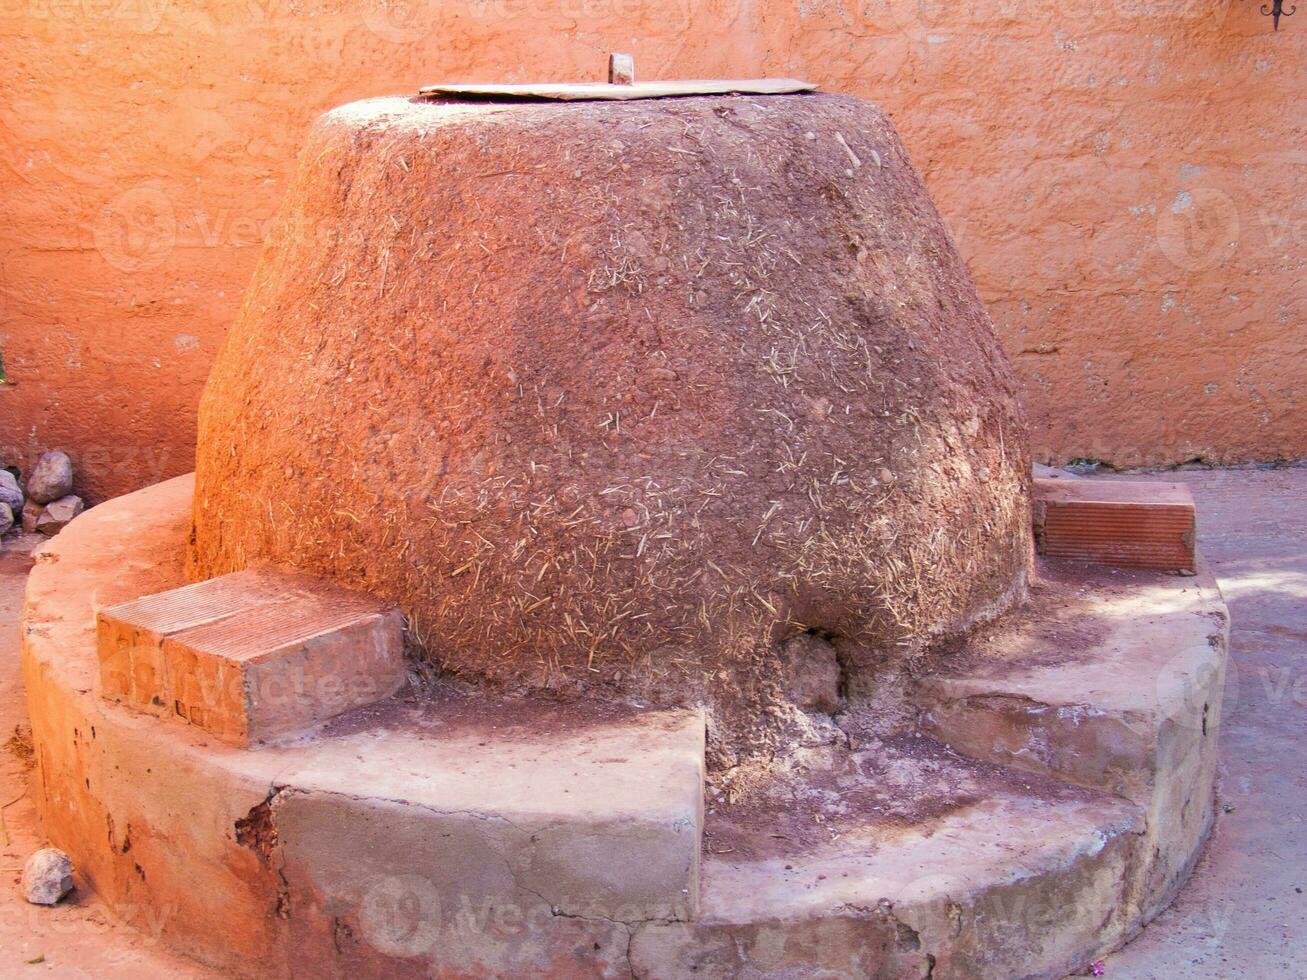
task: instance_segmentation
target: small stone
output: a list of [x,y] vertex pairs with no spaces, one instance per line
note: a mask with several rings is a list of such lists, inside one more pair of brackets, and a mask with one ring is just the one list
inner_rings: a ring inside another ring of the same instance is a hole
[[69,856],[62,851],[54,848],[45,848],[35,852],[27,861],[22,872],[22,888],[25,899],[30,903],[41,905],[55,905],[73,889],[72,866]]
[[883,484],[886,484],[894,482],[895,476],[893,472],[887,468],[881,467],[878,472],[877,477],[878,481]]
[[635,72],[633,56],[629,53],[618,53],[614,52],[609,55],[609,84],[618,85],[633,85],[635,80]]
[[14,475],[7,470],[0,469],[0,502],[8,505],[13,514],[21,513],[24,503],[24,495]]
[[38,520],[44,511],[44,507],[34,501],[29,500],[24,505],[22,509],[22,528],[24,532],[29,533],[35,532]]
[[80,497],[73,495],[67,495],[48,504],[37,519],[35,525],[35,529],[46,536],[53,536],[60,531],[78,515],[84,510],[84,504]]
[[978,479],[983,482],[987,482],[991,477],[991,470],[987,467],[981,466],[976,472]]
[[27,479],[27,496],[38,503],[45,504],[64,498],[71,494],[73,485],[73,465],[67,454],[57,450],[43,453]]
[[0,536],[7,532],[14,526],[14,514],[8,503],[0,502]]

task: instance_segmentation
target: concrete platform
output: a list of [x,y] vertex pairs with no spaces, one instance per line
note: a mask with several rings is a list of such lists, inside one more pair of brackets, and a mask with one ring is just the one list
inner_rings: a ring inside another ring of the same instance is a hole
[[[1194,578],[1045,564],[1042,588],[1024,610],[974,640],[969,670],[936,674],[923,682],[920,698],[925,729],[971,757],[1046,774],[1134,801],[1146,812],[1147,871],[1140,898],[1148,918],[1167,905],[1190,870],[1210,827],[1229,621],[1217,584],[1205,564]],[[1068,592],[1092,595],[1092,607],[1069,615],[1079,632],[1073,657],[1048,648],[1031,650],[1030,640],[1058,618],[1054,605],[1065,604]]]
[[[1117,668],[1152,678],[1153,663],[1133,659],[1128,596],[1172,610],[1171,628],[1144,639],[1168,644],[1194,686],[1186,705],[1208,703],[1206,734],[1180,737],[1173,731],[1203,717],[1157,696],[1117,705],[1132,734],[1119,758],[1177,760],[1175,779],[1100,766],[1078,771],[1065,728],[1085,727],[1090,748],[1108,743],[1075,712],[1052,712],[989,741],[967,737],[986,720],[979,680],[1004,697],[1036,697],[1038,660],[1050,643],[1035,625],[1010,641],[1004,670],[949,673],[921,697],[946,760],[929,771],[969,774],[972,796],[903,819],[854,812],[817,841],[781,842],[771,854],[705,852],[703,718],[694,711],[654,712],[449,695],[410,704],[399,698],[342,716],[295,742],[246,751],[96,698],[95,611],[180,584],[191,488],[184,478],[102,505],[81,518],[43,550],[30,579],[24,626],[24,665],[40,772],[40,807],[50,839],[67,850],[111,908],[166,908],[161,938],[233,976],[610,976],[1053,977],[1079,968],[1126,940],[1172,892],[1172,869],[1189,867],[1210,821],[1211,771],[1206,759],[1216,726],[1207,685],[1219,683],[1224,654],[1219,598],[1199,580],[1159,577],[1122,583]],[[1085,628],[1058,652],[1066,669],[1094,690],[1085,660],[1104,654],[1099,625],[1077,618],[1105,597],[1087,580],[1048,588],[1082,588],[1083,604],[1065,615]],[[1037,730],[1052,748],[1040,757],[1019,738]],[[1189,816],[1171,823],[1164,792]],[[1208,589],[1195,606],[1180,589]]]
[[[73,853],[83,876],[113,906],[153,904],[169,911],[161,931],[166,941],[235,976],[284,976],[315,968],[327,975],[426,975],[421,963],[437,947],[451,971],[569,974],[582,933],[587,963],[605,950],[623,963],[628,933],[619,916],[675,918],[697,910],[703,775],[703,719],[695,712],[639,712],[586,719],[540,706],[528,715],[517,706],[404,705],[401,701],[345,716],[312,737],[251,752],[228,746],[192,726],[172,725],[96,698],[95,615],[100,608],[180,585],[190,497],[190,480],[184,477],[100,506],[37,553],[24,620],[24,672],[40,768],[42,817],[51,840]],[[478,925],[451,950],[439,931],[493,914],[523,936],[513,943]],[[431,918],[430,896],[438,895],[441,909]]]
[[887,833],[856,833],[803,853],[757,862],[710,861],[705,868],[704,912],[696,923],[647,924],[635,933],[631,956],[636,977],[750,976],[809,976],[902,978],[1060,976],[1087,964],[1086,943],[1120,936],[1129,923],[1128,884],[1137,838],[1146,825],[1141,809],[1125,801],[1086,793],[1050,801],[1029,793],[991,798],[922,824]]

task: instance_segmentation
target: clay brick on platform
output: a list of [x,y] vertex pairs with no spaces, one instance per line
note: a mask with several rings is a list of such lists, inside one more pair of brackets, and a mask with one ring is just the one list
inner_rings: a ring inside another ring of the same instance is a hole
[[1194,570],[1195,560],[1196,521],[1194,503],[1188,486],[1179,483],[1078,479],[1035,479],[1033,501],[1036,542],[1039,553],[1052,557],[1083,560],[1113,565],[1160,570]]
[[307,575],[259,569],[230,574],[101,610],[97,617],[101,696],[153,714],[175,716],[233,744],[245,745],[301,730],[352,708],[391,696],[403,682],[403,620],[399,611],[372,597]]

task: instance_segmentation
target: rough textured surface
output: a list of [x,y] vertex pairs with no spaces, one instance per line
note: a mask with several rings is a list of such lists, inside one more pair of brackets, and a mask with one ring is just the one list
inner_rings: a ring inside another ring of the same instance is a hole
[[1266,96],[1307,88],[1307,36],[1301,13],[1275,33],[1252,1],[1086,4],[848,0],[649,4],[549,2],[236,4],[202,3],[13,4],[0,11],[0,74],[6,98],[0,132],[0,187],[9,207],[0,235],[1,348],[10,385],[0,386],[3,461],[28,467],[45,447],[68,447],[82,468],[80,493],[94,501],[192,469],[195,410],[208,367],[229,328],[310,121],[330,106],[373,95],[408,93],[431,81],[600,80],[608,51],[632,51],[639,79],[797,75],[880,103],[889,111],[960,245],[1029,395],[1039,458],[1096,457],[1134,465],[1302,456],[1307,450],[1299,366],[1304,358],[1303,171],[1285,159],[1307,121],[1307,100]]
[[71,892],[74,886],[71,860],[67,854],[55,848],[42,848],[31,855],[23,867],[21,885],[24,897],[29,903],[41,905],[54,905]]
[[1053,800],[1020,793],[987,799],[908,826],[882,829],[881,833],[854,832],[832,843],[768,860],[751,861],[728,855],[705,861],[704,914],[694,923],[647,923],[634,932],[630,958],[635,976],[655,980],[751,976],[779,978],[818,976],[894,980],[1008,980],[1013,977],[1054,978],[1082,970],[1098,951],[1118,941],[1134,917],[1129,891],[1142,817],[1137,806],[1107,796]]
[[815,711],[831,714],[839,708],[843,692],[841,688],[843,681],[838,652],[830,641],[812,633],[805,632],[786,641],[781,648],[781,672],[783,687],[791,702],[804,711]]
[[1124,980],[1251,980],[1300,974],[1307,959],[1307,887],[1298,855],[1307,852],[1307,781],[1300,778],[1304,712],[1307,708],[1307,681],[1303,666],[1307,643],[1307,466],[1281,469],[1197,470],[1167,475],[1191,486],[1201,515],[1203,556],[1210,561],[1231,616],[1231,649],[1221,713],[1219,819],[1202,859],[1176,900],[1140,937],[1107,961],[1107,976]]
[[[34,911],[23,899],[16,872],[9,876],[9,887],[0,888],[0,973],[19,975],[44,970],[61,977],[103,980],[139,980],[143,977],[167,977],[172,980],[227,980],[158,942],[158,925],[169,916],[169,910],[144,901],[137,903],[116,894],[112,903],[90,886],[79,868],[73,878],[80,887],[60,904]],[[8,842],[0,838],[0,858],[8,869],[18,869],[30,853],[49,844],[50,838],[36,807],[42,796],[37,755],[34,748],[22,672],[20,617],[24,591],[33,562],[30,552],[48,541],[35,533],[11,534],[0,541],[0,730],[7,740],[0,752],[0,796]]]
[[781,642],[808,629],[842,640],[852,673],[1003,609],[1022,589],[1030,552],[1027,438],[1012,377],[967,274],[888,120],[872,105],[842,96],[804,95],[571,104],[443,104],[395,99],[348,105],[325,116],[308,139],[300,171],[237,324],[214,368],[201,410],[195,520],[195,571],[202,577],[272,559],[398,600],[420,646],[445,670],[519,685],[602,688],[679,704],[708,695],[722,730],[754,725],[761,713],[787,700],[774,678]]

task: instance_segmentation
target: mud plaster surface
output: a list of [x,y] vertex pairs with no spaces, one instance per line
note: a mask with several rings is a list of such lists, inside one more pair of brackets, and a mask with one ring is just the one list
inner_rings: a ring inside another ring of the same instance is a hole
[[1028,449],[1015,383],[967,272],[888,119],[872,104],[833,95],[692,98],[607,105],[448,104],[392,99],[343,106],[317,124],[242,311],[212,374],[200,412],[193,574],[203,577],[267,561],[291,564],[394,599],[411,619],[414,650],[441,675],[518,689],[561,690],[669,704],[708,703],[714,760],[766,752],[805,726],[782,679],[780,646],[806,630],[836,644],[849,681],[1002,608],[1021,593],[1029,558]]
[[1026,601],[996,621],[979,626],[965,636],[952,637],[879,676],[868,678],[861,692],[846,701],[832,718],[809,714],[808,739],[765,761],[754,760],[710,775],[705,833],[705,853],[732,855],[732,859],[756,859],[796,853],[855,831],[891,838],[896,830],[924,824],[990,797],[1003,794],[1028,795],[1048,800],[1090,799],[1096,794],[1056,779],[969,759],[918,730],[913,691],[914,677],[939,673],[963,672],[970,676],[994,676],[1012,670],[1070,663],[1104,637],[1109,626],[1089,613],[1098,605],[1132,594],[1162,573],[1115,569],[1081,563],[1040,559]]

